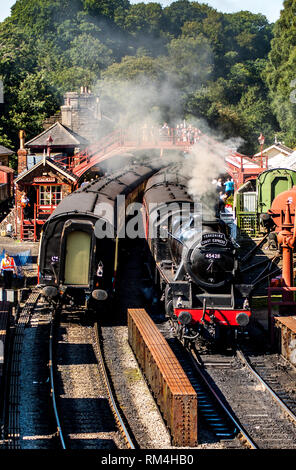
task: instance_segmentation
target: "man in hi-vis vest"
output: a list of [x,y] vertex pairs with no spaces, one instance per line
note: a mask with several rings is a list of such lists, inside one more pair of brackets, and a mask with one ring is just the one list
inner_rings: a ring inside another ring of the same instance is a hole
[[4,279],[4,288],[9,289],[11,288],[13,276],[13,273],[17,274],[17,269],[13,258],[9,256],[10,255],[6,252],[4,257],[1,261],[1,272],[3,273]]

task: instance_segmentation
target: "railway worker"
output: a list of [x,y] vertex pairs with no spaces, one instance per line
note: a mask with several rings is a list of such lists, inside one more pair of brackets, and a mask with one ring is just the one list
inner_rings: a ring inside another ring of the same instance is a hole
[[4,279],[4,288],[6,289],[10,289],[12,284],[13,274],[17,274],[17,268],[14,260],[12,256],[11,258],[7,252],[5,252],[5,256],[4,257],[1,261],[1,272],[3,273]]

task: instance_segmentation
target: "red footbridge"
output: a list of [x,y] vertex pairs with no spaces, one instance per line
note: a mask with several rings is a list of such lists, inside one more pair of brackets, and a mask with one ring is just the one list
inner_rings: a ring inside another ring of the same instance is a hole
[[[165,150],[172,150],[187,153],[203,151],[203,154],[208,152],[209,158],[214,158],[216,153],[221,156],[221,143],[200,132],[193,134],[180,135],[177,129],[170,128],[160,131],[157,127],[142,128],[141,132],[117,130],[105,136],[98,142],[88,147],[83,151],[70,157],[54,157],[56,161],[77,176],[79,185],[87,171],[96,166],[99,167],[100,163],[113,157],[119,155],[125,156],[140,150],[153,150],[159,149],[160,153],[160,159]],[[223,146],[222,150],[225,160],[225,171],[233,178],[236,189],[250,179],[256,177],[267,168],[267,160],[262,158],[248,157]],[[36,241],[38,237],[38,226],[42,226],[47,218],[57,206],[53,205],[44,208],[34,204],[34,219],[30,220],[25,219],[22,208],[18,208],[20,212],[16,211],[16,219],[20,218],[20,239]]]
[[[137,133],[132,130],[127,131],[117,130],[106,136],[96,143],[88,147],[83,151],[71,157],[61,157],[58,161],[80,178],[87,170],[116,155],[124,154],[147,149],[147,151],[154,149],[160,149],[160,156],[164,150],[177,150],[190,153],[195,144],[201,143],[207,146],[211,155],[215,154],[215,145],[219,145],[217,141],[200,132],[197,138],[188,139],[178,135],[176,128],[168,128],[165,133],[160,133],[158,128],[144,128],[141,133]],[[267,169],[267,160],[264,158],[243,155],[229,149],[225,150],[225,171],[233,178],[236,188],[240,186],[249,179],[257,176],[263,171]]]

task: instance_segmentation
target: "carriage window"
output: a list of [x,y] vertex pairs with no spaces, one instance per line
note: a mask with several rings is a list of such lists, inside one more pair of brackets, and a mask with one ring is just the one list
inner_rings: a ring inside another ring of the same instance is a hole
[[65,285],[87,285],[89,281],[90,252],[91,242],[91,237],[89,233],[78,231],[74,231],[68,234],[66,242],[65,264],[64,281]]
[[62,197],[61,186],[55,186],[49,185],[51,186],[40,186],[39,189],[39,204],[42,205],[55,205],[59,203],[61,201]]

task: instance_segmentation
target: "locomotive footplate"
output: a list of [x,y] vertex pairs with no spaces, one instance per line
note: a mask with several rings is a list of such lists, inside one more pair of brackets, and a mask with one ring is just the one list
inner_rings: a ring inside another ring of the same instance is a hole
[[251,310],[233,309],[210,309],[201,309],[191,308],[187,309],[181,308],[174,308],[174,313],[179,319],[179,315],[183,312],[189,313],[191,317],[191,324],[204,322],[237,327],[242,326],[246,326],[249,322],[251,315]]

